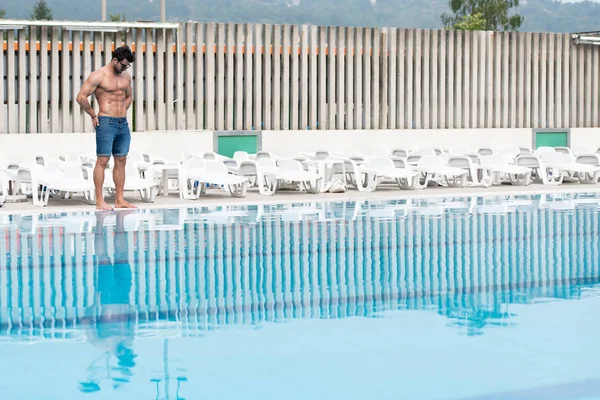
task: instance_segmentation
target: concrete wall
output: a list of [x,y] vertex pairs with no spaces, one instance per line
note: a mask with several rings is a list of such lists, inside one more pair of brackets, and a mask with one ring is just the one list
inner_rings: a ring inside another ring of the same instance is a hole
[[477,148],[487,146],[502,148],[520,146],[531,146],[532,136],[532,129],[478,129],[446,130],[425,129],[421,130],[387,130],[337,131],[333,130],[325,131],[263,131],[263,140],[262,147],[264,151],[281,152],[292,150],[309,151],[323,150],[338,151],[360,150],[365,151],[375,151],[384,150],[388,152],[394,148],[416,149],[429,147],[456,148]]
[[[330,130],[324,131],[262,131],[262,150],[278,153],[283,153],[292,150],[307,151],[326,150],[339,152],[357,150],[365,152],[388,152],[394,148],[418,149],[431,147],[473,149],[484,147],[502,148],[524,146],[531,147],[533,134],[531,129],[479,129],[445,130],[371,130],[349,131]],[[64,133],[62,134],[18,134],[0,135],[0,157],[9,158],[19,158],[37,155],[55,156],[78,153],[87,154],[95,154],[95,138],[93,133]],[[208,151],[213,151],[213,131],[154,131],[152,132],[132,132],[131,153],[148,152],[172,159],[180,159],[182,154],[201,154]],[[571,133],[571,147],[585,146],[600,148],[600,128],[572,128]]]
[[[82,154],[95,155],[95,133],[64,133],[62,134],[18,134],[0,135],[0,157],[12,159],[19,159],[30,156],[41,155],[57,156],[68,154]],[[157,154],[170,159],[180,159],[183,153],[200,153],[213,150],[213,133],[209,131],[157,131],[153,132],[132,132],[131,153],[147,152]]]
[[571,147],[575,147],[582,146],[589,147],[600,148],[600,128],[573,128],[570,130],[571,134]]

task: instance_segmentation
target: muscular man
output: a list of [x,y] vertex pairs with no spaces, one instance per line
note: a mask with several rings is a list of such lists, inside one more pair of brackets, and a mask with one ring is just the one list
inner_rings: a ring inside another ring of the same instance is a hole
[[[76,100],[87,114],[91,117],[96,131],[96,145],[97,159],[93,175],[96,197],[96,208],[100,210],[109,210],[113,209],[105,201],[103,197],[103,189],[105,168],[112,154],[114,161],[113,178],[116,190],[115,208],[136,208],[124,199],[125,165],[130,146],[131,137],[126,115],[128,109],[132,102],[132,79],[127,70],[136,59],[128,46],[121,46],[112,53],[112,60],[106,65],[91,73],[82,86]],[[100,110],[96,115],[87,98],[94,93]]]

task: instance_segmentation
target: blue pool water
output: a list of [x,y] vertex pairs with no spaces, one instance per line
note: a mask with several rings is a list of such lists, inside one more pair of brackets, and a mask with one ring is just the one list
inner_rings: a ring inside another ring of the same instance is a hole
[[0,216],[0,399],[455,399],[600,399],[600,271],[600,194],[402,200],[141,210],[133,213],[55,213]]

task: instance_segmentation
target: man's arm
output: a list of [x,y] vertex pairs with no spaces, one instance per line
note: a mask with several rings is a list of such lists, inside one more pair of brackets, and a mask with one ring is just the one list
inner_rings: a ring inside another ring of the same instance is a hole
[[83,109],[92,119],[94,122],[95,127],[97,120],[96,121],[97,116],[90,104],[87,98],[94,93],[98,87],[102,80],[102,74],[98,71],[91,73],[82,86],[76,98],[76,100]]
[[130,105],[131,107],[132,99],[132,80],[131,75],[128,74],[128,77],[129,83],[125,91],[125,109],[129,109]]

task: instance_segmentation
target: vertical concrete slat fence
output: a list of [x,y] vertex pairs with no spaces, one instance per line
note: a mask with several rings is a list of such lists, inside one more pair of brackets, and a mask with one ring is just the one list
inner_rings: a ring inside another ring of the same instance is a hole
[[188,23],[159,28],[120,22],[123,31],[102,32],[83,26],[66,28],[69,22],[46,26],[39,22],[22,21],[24,29],[0,25],[3,41],[0,68],[0,133],[35,133],[90,132],[94,129],[74,99],[86,76],[110,60],[111,50],[125,42],[136,52],[136,64],[128,71],[132,74],[134,103],[128,114],[136,131],[171,130],[216,130],[399,129],[525,128],[599,127],[599,47],[573,44],[567,34],[375,28],[359,28],[246,24]]

